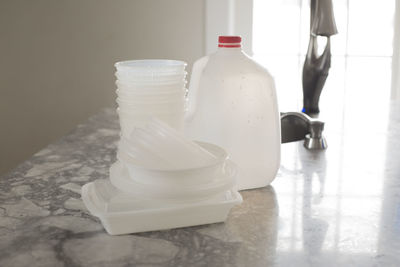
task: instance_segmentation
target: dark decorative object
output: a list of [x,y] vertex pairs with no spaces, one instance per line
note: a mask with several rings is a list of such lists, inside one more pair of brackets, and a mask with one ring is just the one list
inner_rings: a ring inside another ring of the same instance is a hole
[[[310,39],[307,53],[303,69],[303,112],[311,116],[319,114],[319,107],[318,105],[321,92],[328,75],[331,61],[330,38],[331,35],[337,34],[337,30],[335,22],[331,0],[311,0],[310,36]],[[317,36],[323,36],[327,38],[324,52],[320,55],[318,55],[318,43]]]

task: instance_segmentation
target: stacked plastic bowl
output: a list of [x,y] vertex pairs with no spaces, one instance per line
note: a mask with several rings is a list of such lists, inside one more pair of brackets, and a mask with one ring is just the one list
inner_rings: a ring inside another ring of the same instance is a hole
[[235,184],[236,167],[228,158],[228,154],[221,148],[212,144],[200,142],[194,142],[159,120],[151,118],[145,128],[137,128],[133,130],[129,138],[121,138],[118,149],[117,157],[123,166],[119,165],[119,169],[124,166],[126,172],[124,176],[113,167],[110,171],[110,177],[112,184],[122,191],[144,198],[168,200],[186,203],[212,197],[232,189]]
[[115,74],[117,78],[116,84],[117,88],[116,92],[118,96],[117,99],[118,107],[117,111],[119,116],[122,136],[129,136],[132,131],[135,127],[143,127],[150,117],[156,117],[178,131],[182,130],[185,109],[186,79],[187,72],[185,71],[186,63],[182,61],[172,60],[134,60],[130,61],[122,61],[115,64],[117,70]]
[[107,232],[114,235],[167,229],[220,222],[226,219],[231,208],[243,201],[235,186],[236,182],[236,167],[225,150],[213,144],[201,142],[194,142],[188,139],[181,133],[159,120],[151,118],[144,128],[134,128],[130,136],[122,136],[119,145],[117,155],[118,161],[110,167],[110,179],[99,179],[82,186],[82,198],[89,211],[100,219]]

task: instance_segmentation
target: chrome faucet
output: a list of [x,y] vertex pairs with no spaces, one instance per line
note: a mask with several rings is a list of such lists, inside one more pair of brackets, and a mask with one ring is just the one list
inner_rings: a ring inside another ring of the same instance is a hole
[[[310,37],[306,58],[304,63],[302,80],[303,90],[303,112],[310,115],[319,113],[319,101],[320,95],[328,75],[331,63],[331,56],[330,37],[337,33],[332,4],[332,0],[311,0]],[[325,48],[322,54],[318,56],[318,41],[317,36],[322,36],[326,37],[326,43]]]
[[287,112],[285,113],[281,113],[281,143],[285,143],[302,140],[304,139],[304,147],[311,150],[318,149],[327,149],[327,144],[326,140],[322,134],[324,127],[324,122],[314,119],[303,113],[299,112]]

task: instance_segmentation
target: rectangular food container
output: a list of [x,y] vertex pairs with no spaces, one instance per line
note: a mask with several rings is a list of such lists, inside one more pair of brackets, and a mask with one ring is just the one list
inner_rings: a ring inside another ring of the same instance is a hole
[[131,205],[121,205],[122,208],[117,211],[111,211],[107,210],[109,200],[105,199],[102,194],[98,194],[94,182],[86,184],[82,188],[82,197],[86,206],[91,213],[100,219],[106,231],[111,235],[117,235],[175,228],[222,222],[226,220],[230,210],[233,206],[242,202],[242,197],[237,191],[231,190],[225,192],[219,197],[198,202],[188,203],[178,203],[174,205],[173,203],[154,205],[154,203],[147,208],[144,201],[132,199]]

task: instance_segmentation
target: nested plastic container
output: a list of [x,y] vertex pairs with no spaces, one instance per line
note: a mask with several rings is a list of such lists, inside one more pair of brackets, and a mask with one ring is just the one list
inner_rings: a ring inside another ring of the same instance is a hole
[[148,91],[144,93],[142,91],[134,92],[125,91],[118,88],[116,91],[117,96],[122,99],[130,101],[142,101],[146,102],[153,101],[171,101],[175,100],[180,99],[185,96],[186,92],[187,92],[186,88],[176,88],[172,90],[163,92],[150,92]]
[[155,82],[162,83],[166,82],[169,83],[184,80],[187,74],[186,70],[185,72],[186,63],[182,61],[170,60],[134,60],[130,61],[124,61],[116,63],[115,66],[117,70],[115,74],[118,80],[129,83],[135,82],[142,83],[146,84]]
[[118,110],[122,135],[129,135],[134,128],[143,126],[150,116],[156,116],[178,130],[182,130],[184,113],[186,109],[186,105],[185,96],[187,91],[185,87],[186,83],[186,63],[182,61],[172,60],[134,60],[119,62],[115,64],[117,70],[115,74],[118,79],[116,82],[117,88],[116,92],[118,96],[117,101],[119,107]]
[[183,114],[185,110],[185,105],[186,104],[182,103],[178,105],[170,105],[170,106],[162,104],[148,105],[139,105],[121,104],[121,102],[119,102],[119,110],[128,114],[137,115],[156,115],[161,113],[162,114],[181,113]]
[[[148,170],[148,174],[155,174],[158,172],[158,178],[164,177],[170,181],[162,184],[156,183],[161,180],[156,178],[153,181],[145,183],[139,182],[131,177],[128,169],[129,165],[124,164],[120,162],[116,162],[110,169],[110,181],[114,186],[123,192],[131,194],[140,198],[152,200],[157,199],[162,200],[167,202],[184,203],[202,200],[213,197],[228,190],[232,190],[236,182],[236,172],[235,165],[230,161],[228,161],[218,175],[208,182],[201,179],[207,177],[200,174],[208,172],[203,168],[199,168],[182,170]],[[193,183],[187,182],[184,184],[178,182],[187,179],[191,180],[193,177]]]
[[167,112],[146,111],[139,113],[140,112],[135,113],[123,111],[118,108],[117,107],[117,111],[119,118],[121,130],[121,134],[124,136],[129,136],[135,127],[144,127],[148,121],[152,117],[156,117],[161,120],[167,124],[171,127],[181,132],[183,128],[184,112],[179,110],[174,112],[173,111]]
[[[212,144],[198,142],[199,145],[211,153],[215,158],[214,160],[200,164],[197,166],[186,166],[183,164],[179,167],[172,168],[171,166],[159,167],[152,166],[149,164],[138,163],[138,159],[144,161],[145,159],[140,158],[144,153],[137,154],[132,156],[132,151],[128,151],[128,146],[121,144],[118,151],[118,159],[125,164],[132,180],[142,184],[170,186],[177,188],[181,186],[194,186],[203,185],[209,183],[223,175],[227,171],[226,168],[233,168],[231,163],[227,164],[228,160],[228,155],[225,150]],[[152,151],[153,155],[159,158],[160,162],[164,160],[166,155],[170,157],[172,162],[180,161],[184,162],[186,160],[180,156],[188,156],[187,154],[181,153],[179,144],[176,147],[176,153],[172,154],[167,150],[163,151],[161,146],[149,142],[147,148],[153,147],[160,151]]]
[[139,110],[129,109],[123,110],[119,108],[117,108],[117,113],[120,115],[124,116],[125,118],[132,117],[132,120],[136,118],[141,117],[146,120],[151,117],[158,117],[160,120],[159,115],[164,115],[169,118],[179,120],[179,119],[184,117],[184,110],[179,109],[173,110],[158,110],[154,109],[150,110]]
[[168,107],[176,105],[177,106],[185,105],[186,103],[186,98],[183,96],[178,96],[178,95],[170,99],[168,98],[159,98],[155,100],[144,98],[125,98],[119,95],[116,101],[119,105],[120,103],[125,104],[129,106],[139,106],[137,107],[155,105],[166,106]]
[[235,183],[236,167],[229,159],[227,152],[222,148],[212,144],[201,142],[194,142],[159,120],[152,117],[144,128],[137,128],[127,137],[122,136],[118,146],[117,159],[123,164],[117,163],[110,171],[110,180],[121,191],[138,195],[143,198],[176,200],[181,202],[196,199],[208,198],[232,188]]
[[168,73],[172,74],[181,73],[185,71],[186,63],[182,61],[176,60],[149,59],[144,60],[131,60],[118,62],[114,65],[118,71],[130,73],[134,74],[136,73],[141,74],[164,73],[168,74]]
[[179,74],[167,74],[169,75],[162,74],[158,74],[144,75],[138,74],[122,73],[118,70],[115,74],[118,80],[126,82],[140,82],[146,84],[146,83],[159,82],[171,82],[180,81],[184,80],[187,74],[187,72],[183,72]]
[[234,190],[229,190],[209,199],[202,201],[175,203],[175,202],[168,203],[163,200],[142,199],[131,194],[124,193],[115,188],[106,180],[101,179],[87,184],[82,187],[82,198],[85,205],[92,214],[100,219],[107,232],[111,235],[116,235],[150,231],[167,229],[213,223],[222,222],[226,219],[231,208],[236,205],[242,202],[242,198],[238,192]]
[[188,94],[188,109],[185,119],[184,132],[193,139],[216,144],[226,149],[232,159],[238,166],[238,189],[245,189],[267,186],[275,177],[280,164],[280,121],[274,82],[273,78],[268,71],[245,54],[241,49],[241,38],[237,36],[220,36],[219,41],[219,47],[217,52],[196,61],[193,68]]
[[128,107],[133,107],[144,108],[153,106],[163,108],[175,108],[181,107],[185,105],[186,101],[185,97],[181,95],[179,97],[178,95],[173,98],[171,97],[170,99],[166,98],[158,98],[153,100],[149,99],[145,99],[134,97],[136,98],[129,98],[121,97],[119,96],[116,100],[119,106],[125,105]]
[[186,79],[181,79],[183,80],[176,80],[168,82],[156,82],[154,81],[150,83],[136,82],[133,83],[124,81],[116,80],[116,84],[118,88],[122,91],[129,92],[136,92],[145,93],[150,92],[148,93],[168,92],[179,88],[183,89],[186,85]]
[[192,141],[188,139],[180,133],[159,120],[151,117],[145,128],[136,128],[130,136],[126,137],[122,136],[118,147],[119,155],[123,156],[123,159],[127,164],[132,163],[139,171],[144,168],[153,170],[190,169],[200,167],[216,165],[217,162],[226,160],[227,154],[220,148],[209,145],[205,147],[198,143]]

